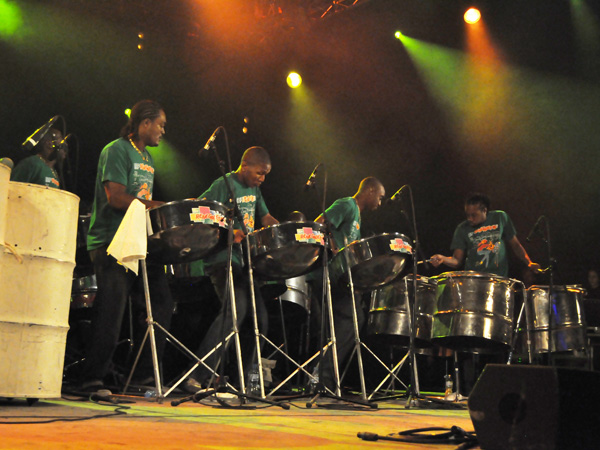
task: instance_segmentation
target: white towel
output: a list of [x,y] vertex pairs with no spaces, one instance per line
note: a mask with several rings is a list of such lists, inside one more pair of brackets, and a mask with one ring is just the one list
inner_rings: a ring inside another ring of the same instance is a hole
[[146,259],[147,245],[146,222],[145,205],[136,198],[130,205],[112,241],[107,250],[107,253],[113,256],[120,263],[128,269],[133,271],[137,276],[139,267],[139,259]]

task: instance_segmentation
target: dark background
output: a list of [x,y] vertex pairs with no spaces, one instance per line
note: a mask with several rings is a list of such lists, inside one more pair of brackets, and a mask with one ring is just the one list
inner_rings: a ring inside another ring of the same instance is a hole
[[[484,191],[492,198],[492,208],[508,211],[531,258],[547,266],[546,246],[537,238],[527,245],[524,239],[540,214],[548,217],[553,255],[558,261],[558,283],[583,283],[586,268],[597,263],[600,220],[598,212],[600,128],[600,42],[598,1],[527,0],[475,1],[483,12],[489,51],[468,33],[462,18],[467,2],[446,0],[371,0],[319,20],[307,6],[320,2],[274,1],[281,10],[267,10],[265,1],[139,0],[2,1],[11,6],[17,26],[0,25],[1,154],[17,161],[24,157],[20,143],[56,113],[64,117],[67,131],[79,139],[71,141],[71,169],[66,186],[82,198],[82,214],[91,203],[98,154],[127,121],[123,111],[142,98],[157,99],[164,107],[168,118],[166,142],[153,152],[157,166],[155,199],[172,201],[200,195],[219,174],[214,158],[197,154],[217,126],[225,126],[234,170],[245,147],[261,145],[271,153],[273,168],[262,189],[272,214],[281,220],[292,210],[301,210],[310,218],[318,216],[326,171],[327,181],[326,203],[354,193],[361,179],[372,174],[382,180],[389,196],[406,183],[411,186],[421,245],[426,256],[439,252],[447,254],[454,227],[464,218],[463,199],[469,191]],[[412,235],[401,209],[411,213],[408,191],[399,202],[363,216],[365,234],[397,231]],[[290,91],[284,79],[291,68],[300,71],[304,81],[300,90]],[[323,162],[315,192],[302,189],[313,168]],[[226,160],[226,142],[223,134],[216,140],[220,156]],[[511,276],[521,278],[521,266],[513,260]],[[411,39],[403,41],[393,38],[398,29]],[[247,116],[249,133],[240,132]]]

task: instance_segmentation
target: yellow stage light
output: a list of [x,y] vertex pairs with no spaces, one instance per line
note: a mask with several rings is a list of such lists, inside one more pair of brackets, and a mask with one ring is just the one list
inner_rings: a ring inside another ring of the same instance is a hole
[[287,82],[288,86],[292,88],[296,88],[300,86],[302,82],[302,78],[299,74],[295,72],[291,72],[287,77]]
[[477,23],[481,19],[481,15],[480,11],[476,8],[471,7],[473,8],[470,8],[465,12],[464,17],[465,22],[469,24],[473,24]]

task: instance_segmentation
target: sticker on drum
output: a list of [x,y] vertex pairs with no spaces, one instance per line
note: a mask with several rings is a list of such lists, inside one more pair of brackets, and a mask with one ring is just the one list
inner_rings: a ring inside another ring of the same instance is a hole
[[283,222],[254,231],[248,235],[252,265],[253,269],[260,278],[271,280],[285,280],[301,276],[313,270],[319,266],[324,248],[324,234],[326,228],[324,224],[313,222]]
[[166,203],[147,211],[149,222],[148,252],[151,259],[164,264],[184,263],[199,260],[227,247],[227,217],[229,210],[226,206],[216,201],[202,200],[183,200]]
[[376,289],[392,282],[404,272],[412,258],[412,248],[407,237],[399,233],[386,233],[379,235],[362,239],[349,244],[338,252],[332,260],[330,272],[333,280],[344,282],[348,282],[348,268],[350,266],[353,284],[358,289]]

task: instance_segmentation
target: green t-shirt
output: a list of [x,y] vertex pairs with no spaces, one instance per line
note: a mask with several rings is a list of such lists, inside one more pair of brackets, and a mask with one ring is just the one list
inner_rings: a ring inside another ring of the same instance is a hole
[[36,155],[32,155],[19,162],[11,173],[10,181],[22,182],[40,185],[57,188],[60,188],[60,184],[57,173],[44,162],[40,156]]
[[508,276],[508,261],[506,247],[506,242],[517,234],[510,218],[504,211],[489,211],[483,223],[475,227],[470,226],[466,220],[457,226],[451,244],[451,250],[462,249],[466,254],[465,269],[479,272],[495,274],[504,277]]
[[87,241],[88,251],[102,246],[110,244],[126,212],[118,210],[109,205],[103,183],[109,181],[125,185],[127,193],[141,199],[152,200],[154,173],[154,166],[152,156],[145,150],[146,162],[129,141],[122,137],[108,144],[103,150],[99,158],[95,188],[95,194]]
[[[269,212],[259,187],[249,187],[242,183],[234,172],[226,174],[236,198],[237,205],[241,213],[247,232],[250,233],[256,229],[256,222],[261,223],[260,220]],[[202,199],[217,201],[224,204],[229,208],[233,208],[233,204],[230,199],[224,179],[220,177],[212,183],[208,190],[197,198]],[[213,265],[226,262],[227,258],[227,251],[224,250],[203,260],[203,263],[206,268]],[[239,265],[243,265],[242,258],[241,244],[236,244],[234,248],[233,256],[233,262]],[[234,223],[234,229],[242,229],[236,216]]]
[[339,250],[345,246],[344,237],[346,237],[348,244],[361,238],[360,228],[361,226],[361,220],[360,211],[354,197],[346,197],[337,200],[324,212],[328,220],[332,225],[332,235]]

